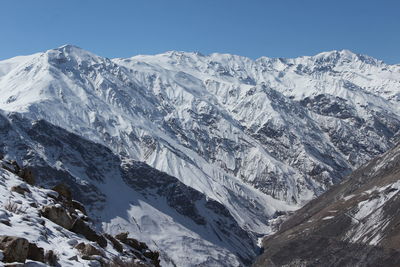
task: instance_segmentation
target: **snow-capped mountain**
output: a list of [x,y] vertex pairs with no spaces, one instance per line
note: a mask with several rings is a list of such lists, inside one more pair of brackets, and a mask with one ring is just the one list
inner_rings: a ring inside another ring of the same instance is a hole
[[[74,197],[88,208],[88,213],[99,230],[114,235],[128,231],[134,238],[145,241],[151,248],[160,252],[163,266],[186,266],[201,265],[218,266],[222,265],[237,266],[250,263],[257,255],[256,236],[247,229],[242,229],[225,206],[184,184],[174,177],[154,169],[144,163],[134,161],[128,158],[120,158],[105,146],[92,142],[42,120],[33,122],[23,118],[18,114],[11,114],[7,117],[0,116],[0,154],[6,155],[6,159],[19,158],[23,166],[30,168],[41,186],[51,188],[60,183],[66,184],[74,193]],[[1,202],[7,202],[6,196],[3,197]],[[68,249],[60,246],[61,251]]]
[[[67,45],[42,53],[14,58],[0,62],[0,109],[4,110],[7,118],[17,112],[28,125],[37,120],[43,120],[110,149],[123,167],[125,163],[140,161],[177,179],[182,184],[219,203],[225,208],[234,224],[245,231],[253,242],[258,234],[264,234],[270,231],[268,220],[281,211],[292,210],[320,194],[355,168],[390,148],[399,136],[400,122],[400,66],[387,64],[372,58],[347,51],[332,51],[314,56],[291,59],[260,58],[255,61],[244,57],[222,54],[202,55],[198,53],[172,52],[151,56],[138,56],[126,59],[106,59],[72,45]],[[204,238],[223,251],[210,260],[222,264],[228,262],[220,255],[230,255],[230,264],[235,265],[246,262],[254,249],[241,251],[241,246],[226,248],[224,244],[230,243],[230,238],[211,232],[197,239]],[[66,159],[57,155],[45,165],[54,169],[65,168],[72,174],[77,167],[62,167]],[[207,262],[207,257],[198,256],[185,259],[174,258],[180,265]],[[178,230],[171,230],[168,237],[157,234],[152,239],[169,247],[168,238]],[[143,209],[132,209],[131,216],[147,217],[154,221],[159,218],[153,214],[142,214]],[[47,144],[28,146],[38,155],[43,155]],[[95,173],[104,176],[110,176],[108,167],[98,163],[102,169]],[[84,165],[73,175],[77,180],[91,165]],[[68,161],[83,157],[81,151],[68,156]],[[135,231],[128,222],[114,224]],[[198,251],[195,242],[187,246],[188,251]],[[192,232],[183,232],[182,236],[190,236],[199,230],[190,228]],[[103,188],[99,188],[99,194],[113,194]],[[103,228],[111,227],[115,221],[110,219],[110,224],[104,223]],[[3,152],[11,157],[12,150]],[[196,255],[208,255],[204,250]],[[131,184],[124,179],[121,185]],[[26,158],[24,164],[32,164]],[[47,160],[50,156],[40,156]]]
[[400,216],[398,211],[400,206],[400,142],[396,147],[353,172],[348,178],[302,208],[294,213],[290,218],[281,225],[281,229],[275,235],[269,236],[264,240],[265,252],[257,260],[254,266],[400,266],[400,252],[398,244]]

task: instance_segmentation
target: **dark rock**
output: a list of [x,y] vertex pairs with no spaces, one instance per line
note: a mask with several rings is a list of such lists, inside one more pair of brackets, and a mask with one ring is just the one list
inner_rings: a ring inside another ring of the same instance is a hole
[[69,258],[67,259],[71,261],[75,261],[79,262],[78,257],[76,254],[75,256],[73,256]]
[[150,259],[152,263],[156,266],[160,266],[159,253],[160,252],[147,250],[142,254],[147,258]]
[[128,237],[128,234],[130,233],[126,232],[122,232],[118,234],[115,236],[115,238],[124,243],[125,243]]
[[99,235],[96,241],[100,246],[104,248],[107,247],[107,240],[103,235]]
[[115,238],[112,236],[108,234],[104,234],[104,235],[107,239],[111,241],[112,244],[114,249],[119,252],[123,252],[123,247],[121,243]]
[[5,262],[20,262],[24,263],[27,258],[28,254],[29,242],[24,238],[17,237],[13,236],[0,236],[0,249],[3,250],[4,257],[3,260]]
[[83,235],[86,238],[91,241],[96,242],[103,248],[107,246],[107,241],[104,236],[100,235],[99,235],[88,225],[82,220],[78,218],[79,219],[76,219],[72,226],[71,231],[75,232],[75,233]]
[[0,220],[0,223],[4,224],[8,226],[11,226],[11,224],[9,220],[2,219],[4,220]]
[[75,200],[71,200],[73,201],[71,203],[73,208],[80,211],[85,215],[87,215],[86,209],[85,208],[82,203],[79,202]]
[[24,168],[20,170],[19,169],[18,176],[21,178],[26,182],[31,185],[34,185],[35,183],[35,178],[31,169],[27,168]]
[[144,261],[146,260],[142,253],[138,252],[139,251],[132,250],[131,253],[133,253],[137,259],[139,259],[143,261]]
[[75,246],[75,250],[76,248],[82,255],[82,259],[85,255],[87,257],[91,256],[96,255],[104,257],[105,256],[104,252],[90,244],[86,244],[82,242]]
[[73,226],[73,220],[72,218],[64,208],[59,206],[46,206],[42,208],[41,213],[42,215],[55,223],[63,227],[68,230],[71,230]]
[[28,254],[27,259],[29,259],[37,261],[44,262],[44,249],[39,247],[35,244],[33,243],[29,243]]
[[119,240],[129,246],[137,250],[141,251],[147,249],[148,249],[148,247],[144,242],[140,242],[137,240],[133,238],[128,238],[128,232],[123,232],[121,233],[116,235],[115,238]]
[[15,160],[11,160],[10,162],[13,167],[14,167],[15,173],[18,173],[21,169],[17,162]]
[[16,192],[23,195],[26,193],[30,193],[31,192],[28,188],[18,185],[16,186],[11,187],[11,191]]
[[38,208],[38,205],[34,202],[30,202],[29,205],[34,208]]
[[54,187],[51,189],[55,191],[60,194],[59,195],[64,197],[66,200],[71,201],[72,201],[72,193],[67,185],[61,183],[59,184],[58,184]]
[[48,252],[47,250],[44,256],[44,259],[45,263],[51,266],[57,266],[58,257],[57,256],[53,251],[54,250],[49,250]]

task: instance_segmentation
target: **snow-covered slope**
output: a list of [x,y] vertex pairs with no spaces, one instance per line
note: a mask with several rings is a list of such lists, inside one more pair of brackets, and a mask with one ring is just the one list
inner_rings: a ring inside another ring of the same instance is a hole
[[[34,119],[41,118],[105,145],[117,152],[147,163],[178,178],[186,184],[229,206],[224,198],[228,191],[243,191],[244,195],[248,189],[242,181],[250,183],[269,195],[293,203],[301,203],[320,193],[350,171],[372,157],[387,150],[391,145],[391,139],[399,130],[400,67],[387,65],[377,60],[345,51],[333,51],[315,56],[292,59],[277,59],[261,58],[255,61],[239,56],[216,54],[206,56],[196,53],[173,52],[152,56],[138,56],[128,59],[108,60],[73,46],[67,45],[44,53],[12,59],[0,63],[0,92],[2,96],[0,109],[21,112]],[[228,208],[235,213],[235,207]]]
[[[7,117],[0,116],[0,154],[6,155],[6,159],[19,158],[22,165],[32,169],[40,185],[50,189],[61,182],[68,185],[72,190],[76,199],[85,204],[92,219],[99,229],[114,235],[126,231],[136,238],[145,241],[151,249],[160,251],[163,266],[189,266],[198,265],[219,266],[223,265],[236,266],[250,263],[257,253],[256,241],[257,237],[250,229],[242,228],[224,205],[183,184],[175,178],[152,168],[144,163],[137,162],[125,157],[121,159],[106,147],[89,141],[42,120],[33,122],[23,118],[18,114],[12,114]],[[275,212],[273,203],[282,210],[286,210],[291,208],[276,200],[269,201],[265,199],[272,206],[256,208],[267,216],[271,212]],[[245,197],[242,204],[246,204]]]
[[[90,224],[90,217],[86,216],[84,206],[74,200],[65,198],[61,193],[71,194],[68,188],[63,185],[64,191],[56,191],[35,186],[32,179],[27,180],[17,174],[21,171],[19,166],[11,161],[0,159],[0,265],[18,263],[24,266],[119,266],[114,263],[128,262],[137,266],[159,267],[158,253],[150,251],[145,243],[139,243],[140,247],[131,247],[107,235],[107,239],[100,233],[93,233]],[[81,222],[80,227],[86,226],[86,230],[80,232],[75,228],[66,228],[72,219]],[[58,211],[50,216],[44,213],[44,209]],[[73,210],[70,203],[76,203],[79,210]],[[94,242],[93,236],[98,237],[99,243]],[[9,240],[14,240],[12,244]],[[91,248],[87,250],[81,248]]]
[[[351,171],[373,157],[389,149],[400,129],[400,67],[346,51],[333,51],[314,56],[291,59],[279,59],[261,58],[254,61],[244,57],[222,54],[203,55],[196,53],[173,52],[152,56],[138,56],[127,59],[107,59],[70,45],[33,55],[15,58],[0,62],[0,108],[8,113],[17,112],[29,120],[43,119],[85,138],[106,146],[121,159],[127,162],[139,160],[178,179],[184,184],[215,200],[227,209],[239,226],[250,233],[264,234],[270,230],[268,221],[276,212],[294,209],[318,195]],[[106,168],[99,171],[102,175],[108,173]]]
[[398,212],[400,205],[400,143],[396,147],[353,172],[348,178],[299,210],[281,225],[281,229],[274,235],[267,237],[264,241],[265,252],[258,259],[255,266],[382,266],[400,266],[400,250],[398,245],[400,216]]

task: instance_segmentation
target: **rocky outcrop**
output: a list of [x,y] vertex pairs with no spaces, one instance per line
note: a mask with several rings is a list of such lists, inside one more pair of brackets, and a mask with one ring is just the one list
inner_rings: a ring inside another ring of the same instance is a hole
[[109,234],[105,233],[104,235],[112,244],[114,249],[118,251],[119,252],[123,252],[123,247],[122,245],[116,238]]
[[87,215],[87,213],[85,208],[83,204],[78,201],[74,200],[73,201],[72,199],[71,204],[74,209],[81,211],[79,212],[82,212],[82,214]]
[[101,256],[105,257],[104,252],[103,252],[99,249],[90,244],[80,243],[79,244],[75,246],[75,249],[79,250],[82,255],[88,257],[95,255]]
[[66,185],[62,183],[60,183],[53,187],[52,190],[56,192],[61,196],[65,198],[65,200],[69,202],[72,201],[72,192],[71,192],[69,187]]
[[23,167],[21,168],[18,163],[14,160],[4,160],[1,157],[0,162],[0,167],[9,171],[19,176],[22,180],[31,185],[35,185],[35,178],[31,168],[27,167]]
[[143,250],[148,249],[147,245],[144,243],[137,240],[133,238],[129,238],[128,236],[129,234],[128,232],[124,232],[119,234],[118,234],[114,237],[117,239],[131,247],[135,249],[140,251]]
[[[123,232],[118,234],[114,237],[123,243],[134,249],[133,253],[139,257],[140,258],[147,258],[156,266],[160,266],[160,261],[159,256],[160,256],[159,252],[149,250],[148,246],[144,243],[137,240],[133,238],[128,237],[129,233],[127,232]],[[140,251],[140,254],[136,253]]]
[[45,217],[57,224],[65,228],[66,229],[70,230],[73,228],[74,220],[66,210],[65,207],[64,209],[60,204],[56,205],[46,206],[41,209],[41,215]]
[[79,219],[76,219],[71,228],[71,231],[75,232],[75,233],[83,235],[86,238],[91,241],[96,242],[103,248],[107,246],[107,241],[104,236],[98,234],[88,225],[82,220],[78,218]]
[[27,187],[19,185],[17,186],[15,186],[11,187],[11,191],[13,191],[23,195],[23,194],[28,193],[30,193],[30,191]]
[[57,256],[54,252],[53,250],[50,250],[46,251],[46,252],[44,256],[45,263],[46,263],[51,266],[57,266],[58,261],[58,257]]
[[[1,209],[3,205],[0,205],[0,219],[2,223],[0,227],[0,232],[4,230],[8,232],[12,232],[12,225],[21,228],[20,222],[25,222],[23,228],[27,238],[7,235],[0,236],[0,265],[5,262],[5,266],[24,266],[24,262],[30,265],[32,261],[45,263],[50,266],[64,266],[66,262],[70,265],[76,263],[82,264],[85,260],[89,266],[95,265],[108,266],[125,266],[129,263],[133,263],[133,266],[159,266],[159,253],[148,249],[147,245],[132,238],[127,238],[128,234],[123,235],[126,244],[120,242],[114,237],[108,234],[104,235],[98,233],[90,226],[89,222],[84,221],[81,217],[91,221],[85,214],[87,210],[80,202],[73,200],[71,191],[67,185],[58,185],[51,190],[30,186],[25,183],[21,182],[22,178],[15,175],[4,176],[5,171],[0,169],[0,191],[2,195],[10,188],[9,202],[11,206],[8,211]],[[40,245],[41,241],[48,245],[52,238],[56,239],[57,244],[67,238],[63,245],[57,246],[58,250],[45,250]],[[5,187],[7,183],[13,184],[9,188]],[[115,250],[110,251],[109,242]],[[39,196],[43,198],[40,202],[36,200]],[[76,254],[72,253],[72,248],[76,248]],[[122,265],[116,264],[116,257]],[[81,235],[79,242],[76,234]],[[0,196],[0,204],[4,201]],[[57,226],[48,222],[53,221]],[[29,232],[34,230],[35,234]]]
[[44,249],[40,247],[33,243],[29,243],[29,245],[27,259],[30,259],[35,261],[44,262]]
[[29,243],[27,239],[19,237],[11,236],[0,236],[0,248],[3,252],[3,261],[6,262],[20,262],[24,263],[26,260],[28,256],[29,247]]

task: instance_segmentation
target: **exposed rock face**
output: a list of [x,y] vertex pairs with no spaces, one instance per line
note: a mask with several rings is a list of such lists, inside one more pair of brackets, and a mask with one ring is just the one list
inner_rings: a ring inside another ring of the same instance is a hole
[[140,251],[148,249],[148,246],[144,243],[137,240],[133,238],[129,238],[128,235],[129,234],[128,232],[124,232],[117,235],[114,237],[124,243],[133,248]]
[[133,238],[128,237],[129,233],[127,232],[123,232],[118,234],[114,237],[123,243],[136,250],[132,252],[139,258],[143,258],[144,257],[150,259],[152,263],[156,266],[160,266],[160,258],[159,260],[160,255],[159,252],[149,250],[148,246],[144,243],[137,240]]
[[57,266],[58,260],[57,256],[54,252],[53,250],[50,250],[46,251],[46,252],[44,256],[45,263],[46,263],[51,266]]
[[398,243],[400,235],[400,216],[398,212],[400,208],[400,143],[396,147],[353,172],[347,179],[296,212],[286,221],[282,224],[280,229],[276,234],[266,237],[263,242],[264,252],[256,261],[255,266],[400,266],[400,248]]
[[67,201],[72,201],[72,194],[68,186],[62,183],[60,183],[51,189],[59,193],[59,195],[64,197]]
[[87,215],[86,209],[83,204],[78,201],[74,200],[72,200],[71,203],[72,207],[77,210],[81,211],[84,215]]
[[34,185],[36,181],[32,170],[30,168],[24,167],[26,168],[23,168],[19,171],[18,176],[19,176],[26,182],[31,185]]
[[96,242],[103,248],[107,246],[107,241],[104,237],[104,236],[98,234],[88,225],[82,220],[78,218],[79,219],[76,219],[71,228],[71,231],[76,232],[74,233],[80,234],[87,238],[87,239],[91,241]]
[[20,185],[19,185],[17,186],[13,186],[11,189],[11,191],[18,192],[16,193],[23,194],[28,193],[31,191],[25,187]]
[[74,247],[81,252],[80,253],[84,256],[94,256],[92,255],[104,256],[104,253],[100,250],[90,244],[80,243]]
[[74,219],[68,213],[65,208],[64,208],[60,205],[53,205],[51,206],[47,206],[43,207],[41,211],[42,215],[57,224],[69,230],[73,228]]
[[29,246],[27,258],[33,260],[37,261],[44,262],[44,249],[39,247],[35,244],[31,243],[29,243]]
[[[0,217],[4,222],[0,227],[0,233],[15,233],[16,236],[6,235],[0,236],[0,265],[11,266],[23,266],[27,259],[28,265],[32,265],[31,261],[43,262],[51,266],[72,266],[76,264],[87,266],[99,265],[104,266],[125,266],[129,263],[146,267],[159,266],[159,253],[148,249],[147,245],[131,238],[127,238],[128,243],[132,245],[134,240],[140,250],[121,243],[110,235],[106,235],[118,253],[107,245],[107,239],[90,228],[85,222],[77,218],[69,232],[66,228],[60,227],[63,223],[54,219],[53,215],[62,213],[57,209],[63,209],[70,217],[85,216],[73,209],[65,209],[62,205],[72,205],[73,200],[61,192],[58,193],[52,190],[31,186],[21,182],[22,178],[17,176],[13,172],[0,169]],[[23,209],[23,213],[19,213],[14,210],[7,211],[3,208],[5,199]],[[17,194],[9,189],[19,186],[30,194]],[[114,258],[117,258],[122,265],[115,265]],[[48,248],[50,244],[55,250],[44,250],[43,247]],[[99,246],[88,243],[93,240],[98,242]],[[71,231],[77,230],[82,236],[77,235]],[[17,237],[23,234],[26,238]],[[80,253],[72,249],[74,246]],[[68,191],[66,186],[62,191]],[[81,210],[85,210],[81,203]],[[57,225],[50,221],[56,221]],[[49,217],[41,216],[41,214]],[[53,203],[50,205],[44,204]]]
[[20,262],[24,263],[26,260],[28,256],[29,246],[29,241],[24,238],[17,237],[13,236],[0,236],[0,249],[3,250],[4,258],[3,256],[3,261],[6,262]]
[[105,234],[105,237],[109,240],[110,240],[113,246],[113,248],[119,252],[122,252],[123,251],[123,247],[121,243],[115,238],[111,235],[109,234]]

